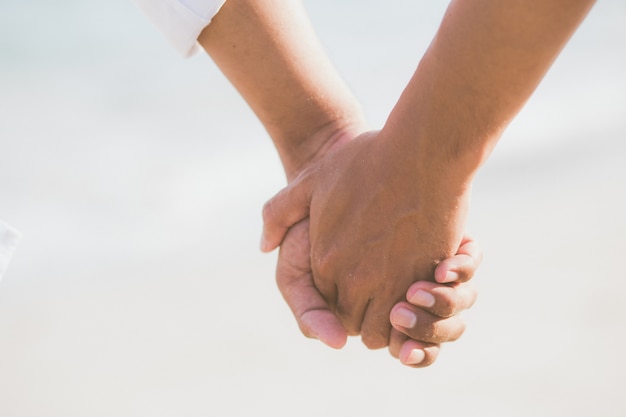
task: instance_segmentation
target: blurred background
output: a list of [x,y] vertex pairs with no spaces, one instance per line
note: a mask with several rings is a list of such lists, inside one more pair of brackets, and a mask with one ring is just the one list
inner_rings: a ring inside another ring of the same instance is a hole
[[[469,227],[487,253],[478,275],[479,301],[466,315],[469,325],[464,338],[444,348],[436,365],[424,370],[405,369],[385,351],[369,351],[355,338],[340,352],[302,336],[274,284],[275,254],[262,255],[258,250],[261,204],[285,184],[282,171],[269,138],[250,110],[205,54],[182,60],[131,1],[30,0],[0,3],[0,218],[22,231],[24,236],[0,288],[0,417],[329,415],[554,416],[626,416],[624,394],[626,313],[624,309],[626,234],[626,5],[623,0],[600,0],[518,118],[509,128],[476,183]],[[362,103],[374,127],[382,124],[428,45],[445,10],[446,2],[393,2],[305,0],[305,4],[328,52]]]

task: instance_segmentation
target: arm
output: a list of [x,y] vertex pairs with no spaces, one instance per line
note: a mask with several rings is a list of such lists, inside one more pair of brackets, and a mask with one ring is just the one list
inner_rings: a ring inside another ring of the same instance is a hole
[[[289,181],[295,178],[304,168],[326,153],[365,130],[365,122],[358,104],[343,81],[339,78],[318,42],[300,2],[287,0],[229,0],[200,35],[199,42],[247,102],[263,124],[274,142]],[[305,335],[319,339],[331,347],[340,348],[346,343],[346,332],[327,302],[314,285],[310,274],[305,273],[310,262],[310,247],[308,239],[308,222],[303,222],[284,238],[284,250],[280,252],[277,270],[277,284]]]
[[317,40],[300,2],[285,0],[228,0],[199,38],[199,42],[251,107],[265,127],[275,144],[289,180],[293,179],[299,171],[317,155],[323,154],[335,143],[348,136],[353,137],[365,130],[366,124],[359,105],[345,84],[337,74]]
[[452,174],[445,177],[458,186],[465,188],[481,164],[485,161],[503,131],[526,102],[593,4],[594,0],[513,0],[504,2],[485,0],[454,0],[450,4],[437,34],[391,114],[381,134],[384,138],[411,155],[419,175],[444,168]]

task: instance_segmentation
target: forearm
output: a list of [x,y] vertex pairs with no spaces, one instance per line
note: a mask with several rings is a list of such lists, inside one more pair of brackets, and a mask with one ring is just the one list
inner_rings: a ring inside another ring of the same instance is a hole
[[507,1],[475,0],[455,0],[450,4],[438,32],[410,82],[390,116],[383,130],[384,137],[392,141],[411,158],[411,163],[423,170],[446,170],[448,177],[457,175],[458,181],[467,184],[480,165],[486,159],[505,128],[526,102],[594,2],[590,0],[511,0]]
[[259,118],[274,141],[288,176],[292,176],[300,167],[347,131],[361,132],[365,124],[359,106],[348,89],[335,71],[318,42],[300,2],[291,0],[229,0],[199,38],[200,43],[248,103]]

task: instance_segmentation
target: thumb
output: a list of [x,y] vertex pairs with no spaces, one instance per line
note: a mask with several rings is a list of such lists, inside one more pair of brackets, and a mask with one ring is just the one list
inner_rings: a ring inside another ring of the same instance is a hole
[[264,225],[261,243],[261,251],[266,252],[271,251],[280,245],[289,228],[301,220],[307,217],[309,213],[309,205],[311,197],[312,189],[311,181],[307,179],[308,177],[298,177],[297,179],[277,193],[275,196],[265,203],[262,213]]
[[310,248],[308,236],[308,220],[304,220],[291,228],[285,237],[279,253],[276,277],[278,287],[296,319],[301,331],[305,336],[315,338],[332,348],[339,349],[343,347],[347,340],[347,333],[338,317],[332,312],[326,300],[315,286],[310,266]]
[[347,341],[347,333],[337,316],[326,307],[325,309],[316,309],[306,310],[299,318],[299,326],[302,332],[305,336],[314,338],[319,340],[328,346],[335,349],[340,349],[344,347]]

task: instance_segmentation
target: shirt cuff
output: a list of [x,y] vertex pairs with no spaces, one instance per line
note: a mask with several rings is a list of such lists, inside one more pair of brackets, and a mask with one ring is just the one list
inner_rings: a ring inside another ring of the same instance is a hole
[[18,242],[21,236],[19,232],[8,225],[0,221],[0,280],[3,274],[6,270],[8,266],[9,261]]
[[212,19],[227,0],[134,0],[140,8],[157,27],[180,54],[186,57],[193,55],[197,50],[197,39],[204,28],[209,25]]

